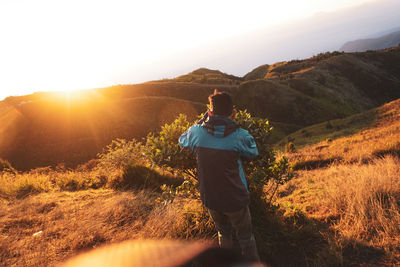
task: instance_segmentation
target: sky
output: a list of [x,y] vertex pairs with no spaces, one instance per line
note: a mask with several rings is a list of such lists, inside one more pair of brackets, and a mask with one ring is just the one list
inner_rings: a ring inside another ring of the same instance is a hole
[[[8,96],[28,94],[37,91],[69,90],[95,88],[121,84],[135,83],[172,77],[171,69],[179,70],[184,74],[193,70],[186,67],[208,67],[194,60],[189,64],[191,51],[203,46],[210,50],[203,51],[205,57],[212,52],[214,43],[231,39],[237,36],[267,28],[278,28],[282,25],[325,12],[330,12],[361,4],[372,0],[249,0],[244,1],[228,0],[205,0],[201,1],[183,0],[138,1],[110,0],[0,0],[0,100]],[[229,48],[240,45],[232,41]],[[255,66],[246,67],[249,71]]]

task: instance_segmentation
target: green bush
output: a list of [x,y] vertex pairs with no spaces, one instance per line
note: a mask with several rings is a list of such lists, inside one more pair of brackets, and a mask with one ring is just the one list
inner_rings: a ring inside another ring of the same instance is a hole
[[161,167],[170,167],[183,173],[190,176],[192,178],[196,178],[196,161],[195,157],[191,151],[184,149],[179,145],[178,140],[182,133],[186,131],[191,126],[187,119],[186,115],[180,114],[171,124],[167,124],[162,127],[160,132],[156,136],[154,133],[150,133],[147,137],[145,148],[145,152],[148,158],[152,163]]
[[[269,191],[274,195],[278,186],[284,183],[292,178],[291,169],[286,158],[277,159],[276,154],[268,143],[268,140],[272,129],[267,119],[254,118],[246,111],[239,111],[235,116],[234,120],[243,128],[247,130],[253,136],[259,151],[259,155],[256,159],[249,161],[244,161],[243,166],[248,179],[250,192],[260,201],[264,201],[264,188],[267,184],[270,185]],[[158,135],[150,134],[147,139],[145,150],[149,160],[154,164],[170,167],[180,171],[185,175],[186,182],[180,186],[176,188],[165,186],[163,188],[165,198],[171,197],[178,195],[192,196],[194,198],[198,197],[196,177],[197,173],[196,169],[197,165],[195,157],[191,151],[181,148],[178,143],[178,139],[182,133],[189,129],[191,124],[187,121],[186,116],[181,114],[173,123],[163,126]]]
[[144,164],[144,160],[143,147],[141,143],[134,140],[129,141],[122,139],[117,139],[112,141],[112,143],[104,148],[102,152],[98,154],[99,161],[98,163],[98,167],[104,170],[109,170],[118,169],[127,165]]

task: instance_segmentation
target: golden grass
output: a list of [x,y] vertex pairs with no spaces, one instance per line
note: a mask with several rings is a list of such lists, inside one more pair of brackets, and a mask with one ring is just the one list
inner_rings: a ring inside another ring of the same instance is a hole
[[182,178],[166,170],[159,168],[150,168],[146,163],[117,167],[105,166],[90,168],[83,167],[74,170],[68,169],[53,169],[49,167],[34,169],[28,172],[20,173],[0,172],[0,198],[9,199],[15,198],[20,199],[32,195],[44,192],[71,191],[104,188],[123,190],[128,189],[149,189],[159,191],[162,184],[175,185],[182,183]]
[[108,173],[108,177],[100,170],[72,171],[74,170],[54,170],[50,168],[39,168],[23,173],[0,172],[0,197],[7,198],[23,198],[29,195],[43,192],[58,191],[63,191],[65,190],[70,191],[94,188],[99,188],[104,186],[116,176],[120,175],[116,169],[113,173]]
[[[387,157],[383,159],[377,159],[373,163],[368,165],[331,167],[326,175],[331,178],[326,180],[324,190],[326,193],[326,206],[331,210],[332,215],[340,218],[334,226],[344,239],[360,242],[365,242],[369,245],[383,247],[390,250],[397,248],[391,247],[395,244],[400,244],[400,163],[399,158]],[[397,247],[398,252],[400,252],[400,247]]]
[[367,128],[353,135],[306,146],[293,153],[285,154],[297,169],[297,178],[281,187],[275,200],[286,217],[291,217],[301,214],[308,218],[317,220],[327,227],[320,229],[331,245],[331,250],[343,264],[379,264],[393,265],[400,264],[400,111],[400,101],[396,100],[381,107],[377,111],[374,123]]
[[[398,151],[400,123],[397,102],[383,106],[373,127],[354,135],[306,147],[295,153],[288,154],[289,159],[305,167],[297,171],[298,177],[280,188],[274,204],[279,204],[278,213],[257,210],[253,215],[256,236],[262,255],[279,264],[295,265],[299,263],[317,266],[335,264],[379,264],[393,265],[400,264],[400,160],[395,156]],[[103,170],[89,167],[75,170],[42,168],[23,173],[3,172],[0,176],[0,261],[4,265],[18,266],[35,265],[44,266],[57,264],[85,250],[130,239],[190,239],[215,238],[214,224],[199,201],[179,198],[171,204],[165,205],[156,201],[161,194],[157,190],[157,185],[169,178],[179,178],[160,170],[155,170],[143,165],[133,165],[128,169]],[[287,251],[294,255],[292,259],[283,258]],[[129,185],[132,191],[118,191]],[[268,216],[276,218],[276,224]],[[283,212],[282,223],[279,215]],[[139,187],[145,182],[147,186]]]
[[44,266],[57,264],[83,251],[106,244],[117,243],[128,239],[162,238],[204,238],[210,235],[214,230],[208,215],[197,211],[203,209],[199,202],[193,201],[178,201],[174,206],[161,204],[155,201],[158,195],[148,191],[120,192],[108,189],[98,189],[74,192],[60,192],[44,193],[28,197],[21,200],[16,199],[3,201],[0,213],[0,262],[7,266]]
[[278,194],[277,202],[286,212],[286,217],[296,212],[302,212],[307,216],[326,223],[333,232],[329,238],[339,248],[358,247],[362,246],[385,251],[386,261],[392,263],[400,263],[400,160],[395,157],[388,156],[380,159],[375,159],[371,164],[349,164],[333,165],[327,168],[308,171],[298,171],[298,177],[281,188]]
[[370,127],[353,135],[340,138],[333,140],[328,140],[312,145],[306,146],[297,152],[286,154],[290,162],[294,163],[296,168],[303,168],[307,169],[326,166],[334,162],[350,163],[361,162],[367,162],[375,158],[390,154],[395,154],[399,155],[400,151],[400,101],[394,101],[379,108],[379,112],[376,116],[375,121]]
[[294,74],[301,74],[312,70],[315,69],[315,66],[310,66],[312,67],[305,68],[291,73]]

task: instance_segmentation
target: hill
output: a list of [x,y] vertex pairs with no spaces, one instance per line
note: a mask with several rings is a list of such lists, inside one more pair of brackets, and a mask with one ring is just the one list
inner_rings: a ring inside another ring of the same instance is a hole
[[72,167],[94,158],[106,145],[116,138],[137,139],[144,137],[151,131],[157,131],[163,124],[172,122],[179,113],[185,113],[193,121],[198,114],[206,109],[204,104],[168,97],[144,97],[112,99],[90,92],[84,98],[80,92],[78,98],[67,98],[63,96],[56,96],[51,99],[28,102],[21,102],[16,105],[3,105],[0,110],[3,123],[0,132],[0,145],[1,157],[7,159],[19,170],[25,170],[40,166],[53,166],[62,163]]
[[267,117],[274,122],[294,124],[302,127],[325,121],[344,117],[376,107],[400,97],[400,47],[373,52],[355,53],[343,53],[337,52],[320,54],[308,59],[277,63],[270,66],[263,66],[261,74],[266,72],[265,76],[254,80],[247,80],[240,85],[235,96],[235,100],[238,106],[245,107],[251,112],[261,117]]
[[284,154],[297,170],[297,178],[291,181],[279,189],[277,200],[278,206],[283,207],[287,216],[295,214],[302,218],[313,219],[325,222],[335,236],[334,244],[339,248],[338,253],[346,260],[355,257],[344,265],[397,266],[400,262],[400,249],[398,240],[400,217],[399,170],[400,162],[400,100],[396,100],[380,107],[345,119],[336,120],[306,128],[289,136],[286,140],[290,139],[296,144],[295,150]]
[[241,78],[218,71],[202,68],[174,79],[148,82],[140,84],[114,86],[70,93],[51,93],[41,92],[26,96],[10,97],[0,102],[0,157],[8,160],[17,168],[23,170],[41,166],[56,165],[62,162],[68,166],[75,166],[92,158],[106,145],[115,138],[140,139],[150,131],[155,131],[181,113],[186,113],[192,121],[205,110],[208,96],[216,88],[229,92],[233,97],[237,108],[249,110],[253,115],[269,119],[276,130],[270,141],[275,142],[303,127],[348,116],[368,110],[400,97],[400,48],[390,49],[360,53],[345,53],[337,52],[321,54],[305,60],[295,60],[260,66]]
[[399,46],[400,44],[400,31],[396,31],[377,38],[361,39],[350,41],[346,43],[339,49],[340,51],[349,52],[363,52],[369,50],[376,50]]
[[[264,190],[263,201],[273,201],[260,205],[251,205],[255,237],[262,260],[273,266],[396,266],[400,263],[399,231],[400,223],[400,183],[398,176],[400,169],[400,134],[400,100],[396,100],[376,109],[336,122],[351,126],[351,119],[364,117],[361,129],[347,136],[306,146],[286,155],[297,166],[296,178],[279,187],[276,196],[272,199],[268,190]],[[162,184],[178,184],[182,182],[182,178],[160,168],[146,164],[140,153],[134,153],[129,149],[117,149],[110,155],[74,170],[41,168],[22,173],[0,172],[0,201],[4,208],[0,210],[0,261],[6,265],[33,265],[42,266],[55,265],[87,250],[131,239],[178,239],[183,240],[204,239],[215,240],[214,226],[207,213],[198,200],[181,195],[172,202],[162,202],[166,192],[159,190]],[[133,164],[116,168],[101,164],[103,160],[121,165],[121,158],[114,158],[116,152],[135,160]],[[373,119],[366,119],[372,113]]]
[[165,79],[160,81],[167,82],[187,82],[192,83],[213,84],[222,85],[226,84],[233,85],[239,85],[243,78],[232,75],[227,74],[222,72],[218,70],[212,70],[205,68],[200,68],[188,74],[179,76],[173,79]]
[[286,156],[295,164],[296,168],[315,168],[319,166],[325,166],[333,162],[346,163],[367,163],[375,158],[390,155],[400,157],[400,99],[386,104],[378,108],[342,119],[335,120],[311,126],[298,131],[284,138],[279,144],[281,147],[288,142],[293,142],[297,148],[300,148],[298,152],[290,153]]

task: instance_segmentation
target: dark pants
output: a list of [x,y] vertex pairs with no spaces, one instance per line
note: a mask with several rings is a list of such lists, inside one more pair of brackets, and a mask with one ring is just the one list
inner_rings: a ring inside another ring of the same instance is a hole
[[242,252],[242,254],[250,260],[255,261],[260,261],[255,240],[252,230],[251,215],[248,206],[238,211],[232,212],[222,212],[208,209],[211,216],[215,223],[218,232],[219,246],[225,248],[233,248],[232,230],[235,230]]

